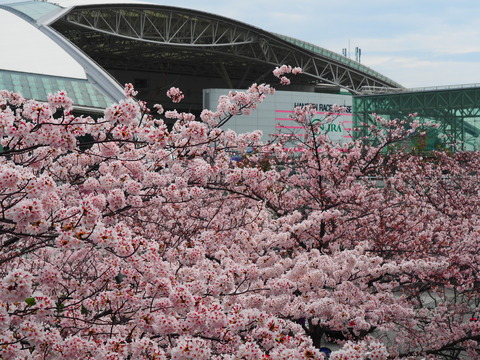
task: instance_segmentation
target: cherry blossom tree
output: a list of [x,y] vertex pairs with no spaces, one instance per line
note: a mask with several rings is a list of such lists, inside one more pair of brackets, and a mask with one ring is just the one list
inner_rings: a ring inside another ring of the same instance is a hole
[[[323,359],[322,346],[336,347],[330,359],[454,358],[479,356],[480,326],[478,320],[479,216],[478,153],[418,153],[404,146],[409,138],[421,136],[435,124],[419,124],[413,116],[402,120],[375,119],[375,125],[365,125],[370,135],[348,144],[334,144],[320,127],[334,119],[337,108],[321,122],[311,123],[314,107],[297,108],[293,117],[305,129],[304,137],[289,133],[261,144],[261,132],[238,134],[224,127],[233,115],[248,114],[275,89],[265,84],[254,84],[246,92],[232,92],[220,98],[217,111],[204,110],[199,117],[154,105],[151,110],[139,100],[130,84],[125,87],[125,100],[106,109],[102,119],[72,115],[72,103],[64,91],[51,95],[46,104],[24,99],[18,94],[0,91],[0,275],[0,358],[14,359]],[[284,65],[273,72],[283,85],[302,70]],[[185,96],[174,87],[167,94],[175,104]],[[167,127],[163,119],[176,120],[172,128]]]

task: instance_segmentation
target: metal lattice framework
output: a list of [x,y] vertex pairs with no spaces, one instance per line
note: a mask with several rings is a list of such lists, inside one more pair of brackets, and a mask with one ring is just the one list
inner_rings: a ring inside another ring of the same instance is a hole
[[267,81],[274,66],[286,64],[303,67],[304,75],[296,79],[296,83],[309,85],[332,84],[357,94],[363,87],[378,88],[400,88],[400,85],[369,68],[340,55],[327,50],[292,38],[273,34],[251,26],[226,18],[193,10],[164,6],[134,4],[136,5],[103,5],[81,6],[73,8],[50,25],[56,29],[105,68],[148,70],[160,69],[164,71],[205,76],[222,77],[229,87],[242,87],[246,81]]
[[423,90],[377,95],[354,96],[353,104],[356,126],[362,128],[363,123],[367,124],[372,123],[373,113],[389,119],[404,118],[413,113],[418,113],[419,120],[436,122],[439,126],[438,131],[431,133],[421,146],[429,150],[434,149],[438,147],[454,151],[459,150],[480,150],[480,83],[461,87],[425,89]]

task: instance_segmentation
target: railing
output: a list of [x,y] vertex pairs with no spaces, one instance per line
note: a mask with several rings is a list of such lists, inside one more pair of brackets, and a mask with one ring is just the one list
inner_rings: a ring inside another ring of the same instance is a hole
[[390,94],[399,93],[424,92],[434,91],[451,90],[471,89],[480,88],[480,83],[469,83],[471,84],[448,85],[427,87],[409,88],[397,88],[375,87],[370,86],[364,87],[360,90],[360,95]]

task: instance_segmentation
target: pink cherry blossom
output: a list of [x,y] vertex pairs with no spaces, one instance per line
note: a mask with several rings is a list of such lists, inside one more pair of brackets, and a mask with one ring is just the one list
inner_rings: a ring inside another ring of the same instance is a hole
[[[478,302],[480,218],[478,169],[480,160],[477,153],[420,152],[407,146],[423,132],[428,137],[438,124],[418,122],[413,114],[405,119],[384,119],[378,116],[361,128],[371,134],[344,144],[334,143],[320,126],[331,123],[343,107],[335,105],[325,118],[312,124],[315,106],[296,107],[291,117],[302,130],[302,136],[277,137],[263,144],[261,131],[242,133],[223,129],[231,117],[251,113],[275,89],[267,84],[254,84],[245,91],[232,91],[220,98],[217,109],[201,111],[200,117],[159,105],[151,112],[145,103],[135,99],[136,91],[127,83],[125,90],[126,99],[105,110],[104,118],[77,117],[71,113],[71,101],[64,91],[50,96],[47,103],[29,100],[8,91],[0,91],[0,312],[0,358],[101,359],[323,359],[321,347],[334,349],[330,359],[476,358],[480,331]],[[279,80],[303,71],[284,64],[273,71]],[[169,90],[173,103],[184,96],[179,89]],[[78,137],[90,138],[82,144]]]
[[184,97],[184,95],[180,89],[175,87],[171,87],[167,92],[167,96],[171,99],[172,99],[172,102],[177,103],[179,103]]

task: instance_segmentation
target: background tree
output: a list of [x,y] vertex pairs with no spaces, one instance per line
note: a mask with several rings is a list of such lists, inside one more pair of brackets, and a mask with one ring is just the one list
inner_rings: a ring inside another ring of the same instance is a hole
[[[376,143],[360,140],[347,144],[335,144],[311,119],[313,107],[296,108],[295,120],[304,127],[306,136],[287,135],[262,145],[260,132],[242,134],[220,129],[232,115],[250,113],[273,89],[266,85],[254,85],[245,92],[232,92],[220,99],[217,111],[204,110],[198,120],[190,114],[167,111],[157,104],[154,113],[133,98],[135,91],[127,85],[125,100],[107,109],[102,119],[72,116],[71,102],[63,91],[51,96],[47,104],[24,100],[19,95],[0,91],[0,133],[3,149],[0,155],[0,346],[2,358],[215,359],[322,359],[319,349],[325,341],[336,342],[341,349],[331,354],[334,359],[440,358],[477,357],[478,343],[478,280],[479,216],[478,160],[475,153],[414,155],[399,145],[429,129],[410,118],[403,120],[381,120],[369,129]],[[301,71],[285,66],[274,71],[282,83],[289,83],[286,74]],[[168,90],[173,103],[184,97],[179,89]],[[168,130],[160,116],[177,120]],[[295,140],[295,147],[289,147],[287,141]],[[324,122],[333,121],[334,112]]]

